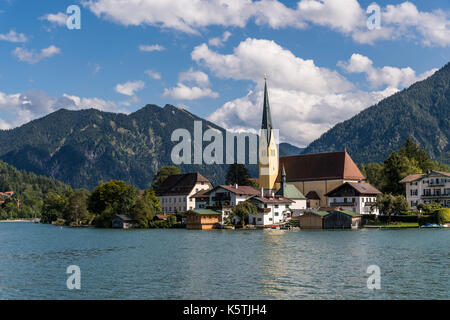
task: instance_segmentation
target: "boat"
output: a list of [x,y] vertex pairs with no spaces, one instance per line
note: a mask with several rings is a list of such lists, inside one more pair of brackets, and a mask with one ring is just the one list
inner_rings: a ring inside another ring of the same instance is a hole
[[445,228],[449,226],[445,225],[435,224],[430,223],[426,223],[426,224],[421,226],[421,228]]
[[278,225],[273,225],[272,224],[271,229],[275,230],[279,230],[282,228]]

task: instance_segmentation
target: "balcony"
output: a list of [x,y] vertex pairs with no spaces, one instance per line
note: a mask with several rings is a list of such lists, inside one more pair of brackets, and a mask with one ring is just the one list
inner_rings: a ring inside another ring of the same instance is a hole
[[375,202],[365,202],[364,205],[366,207],[372,207],[377,205],[377,203]]
[[435,194],[424,194],[420,196],[424,199],[437,199],[437,198],[441,199],[446,198],[450,198],[450,194],[448,193],[442,193],[438,194],[434,193]]
[[440,187],[445,186],[445,182],[431,182],[427,184],[429,185],[427,186],[432,187]]
[[354,202],[331,202],[330,205],[332,207],[356,207],[356,203]]

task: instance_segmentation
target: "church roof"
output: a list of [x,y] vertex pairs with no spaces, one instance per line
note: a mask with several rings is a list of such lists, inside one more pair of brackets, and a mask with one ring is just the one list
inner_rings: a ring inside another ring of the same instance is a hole
[[355,180],[364,180],[366,179],[348,153],[344,151],[342,152],[334,152],[314,154],[310,154],[282,157],[280,158],[279,173],[277,180],[277,182],[281,182],[281,171],[283,166],[286,168],[287,176],[286,182],[310,181],[338,179]]
[[285,183],[284,188],[280,188],[276,193],[275,195],[290,199],[306,199],[306,198],[298,189],[298,188],[291,184],[286,184]]

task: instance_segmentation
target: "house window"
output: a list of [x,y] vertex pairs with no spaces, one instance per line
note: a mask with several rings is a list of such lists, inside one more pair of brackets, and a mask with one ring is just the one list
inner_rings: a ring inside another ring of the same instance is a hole
[[280,206],[277,204],[276,203],[275,208],[278,208]]
[[262,220],[262,218],[258,218],[257,221],[261,222]]
[[279,216],[279,213],[277,212],[275,212],[275,216]]

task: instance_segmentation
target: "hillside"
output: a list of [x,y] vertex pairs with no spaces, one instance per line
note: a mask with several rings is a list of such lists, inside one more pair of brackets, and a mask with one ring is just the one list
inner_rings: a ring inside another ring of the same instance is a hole
[[434,159],[450,165],[450,62],[440,70],[426,80],[421,81],[365,110],[347,121],[338,124],[308,146],[303,153],[312,153],[342,150],[346,149],[357,163],[379,162],[384,160],[392,150],[398,150],[405,142],[409,136],[417,143],[426,150],[429,155]]
[[[20,199],[21,211],[21,217],[33,217],[35,213],[39,214],[41,212],[41,208],[44,197],[48,192],[62,193],[71,190],[69,186],[61,182],[54,179],[19,170],[8,164],[0,160],[0,192],[14,191],[17,198]],[[14,211],[16,201],[12,201],[15,205],[0,209],[2,213],[7,213],[6,217],[0,217],[1,218],[12,217],[17,217],[16,212],[9,212]],[[6,202],[3,206],[7,206]]]
[[[194,120],[202,121],[203,129],[214,128],[224,133],[224,129],[196,116],[185,110],[168,105],[163,108],[153,105],[147,106],[129,115],[103,112],[94,109],[77,111],[60,110],[15,129],[0,132],[0,159],[22,169],[61,180],[75,188],[93,189],[100,181],[107,181],[111,179],[119,179],[141,188],[149,188],[154,174],[164,165],[173,165],[171,158],[172,147],[178,144],[171,141],[172,132],[176,129],[183,128],[188,130],[193,138]],[[182,172],[199,171],[214,183],[223,183],[228,165],[180,165]],[[257,175],[257,169],[254,165],[248,168],[252,175]],[[286,143],[285,148],[296,148]]]

